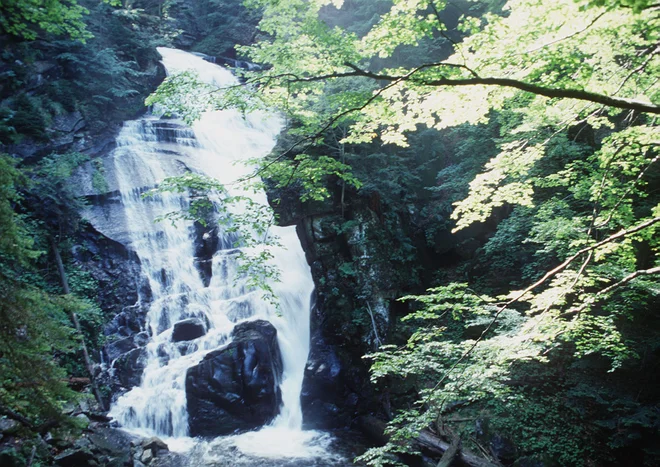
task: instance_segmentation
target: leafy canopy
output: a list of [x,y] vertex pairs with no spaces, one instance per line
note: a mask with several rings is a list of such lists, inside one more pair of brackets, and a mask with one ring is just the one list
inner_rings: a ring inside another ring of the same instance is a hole
[[[4,0],[0,5],[0,30],[8,34],[28,40],[38,39],[40,32],[66,37],[84,42],[94,36],[87,30],[84,16],[89,14],[89,10],[81,5],[75,0]],[[101,0],[115,6],[120,4],[120,0]]]

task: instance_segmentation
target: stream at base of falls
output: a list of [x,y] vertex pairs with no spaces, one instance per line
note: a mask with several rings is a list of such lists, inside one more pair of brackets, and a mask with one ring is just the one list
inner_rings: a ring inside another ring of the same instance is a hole
[[[172,449],[184,454],[187,460],[185,467],[222,467],[245,466],[274,467],[343,467],[356,466],[351,460],[364,451],[365,442],[360,435],[347,431],[328,433],[318,432],[301,432],[309,434],[279,432],[267,427],[261,431],[203,441],[190,439],[171,440]],[[279,444],[278,454],[273,454],[268,445]]]
[[[163,193],[147,198],[142,195],[168,177],[192,172],[215,178],[227,186],[228,194],[248,196],[254,202],[267,205],[265,192],[242,191],[231,184],[251,171],[241,161],[263,157],[271,151],[282,126],[278,116],[255,113],[246,116],[232,110],[206,112],[190,127],[175,119],[166,119],[151,115],[125,123],[112,154],[120,199],[123,225],[128,246],[140,259],[142,274],[149,285],[148,292],[142,292],[137,305],[147,309],[144,333],[149,338],[134,359],[142,365],[141,383],[120,396],[112,405],[109,415],[126,431],[143,436],[157,436],[166,441],[172,451],[185,453],[190,466],[260,465],[265,466],[348,466],[360,448],[351,446],[355,437],[303,430],[300,396],[310,343],[310,308],[314,286],[309,267],[294,227],[272,227],[269,231],[281,244],[271,250],[271,264],[279,269],[282,278],[271,284],[278,306],[263,298],[259,290],[251,288],[238,263],[238,252],[247,251],[236,234],[215,225],[200,237],[199,226],[190,221],[156,222],[158,218],[187,208],[191,200],[187,194]],[[194,417],[188,413],[187,373],[213,351],[228,348],[237,326],[257,320],[268,321],[275,328],[281,363],[279,389],[275,392],[279,407],[266,425],[238,435],[193,438],[190,434]],[[167,74],[192,70],[204,82],[219,87],[238,84],[236,78],[227,70],[192,54],[173,49],[159,48]],[[174,338],[174,327],[184,321],[194,324],[203,332],[183,341]],[[200,258],[203,248],[214,250]]]

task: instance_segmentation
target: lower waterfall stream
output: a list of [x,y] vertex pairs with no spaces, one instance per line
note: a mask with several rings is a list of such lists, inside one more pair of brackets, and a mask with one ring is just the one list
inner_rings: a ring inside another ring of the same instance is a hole
[[[155,222],[159,216],[186,208],[190,199],[184,195],[164,193],[146,199],[141,195],[168,176],[179,175],[185,171],[200,173],[228,184],[230,194],[249,195],[252,200],[266,205],[266,193],[231,193],[231,183],[251,170],[239,162],[266,155],[273,147],[282,125],[278,117],[255,113],[245,116],[233,110],[206,112],[191,128],[176,120],[150,115],[125,123],[112,154],[131,248],[139,258],[151,292],[140,299],[147,309],[146,328],[149,338],[144,355],[145,364],[140,384],[119,397],[111,407],[110,416],[126,430],[151,437],[153,434],[164,438],[175,449],[186,450],[197,459],[193,465],[254,465],[256,459],[272,459],[275,462],[262,465],[295,465],[287,462],[297,458],[301,465],[344,465],[348,461],[326,450],[332,439],[326,433],[302,430],[300,395],[307,357],[309,353],[310,303],[314,285],[295,227],[272,227],[272,234],[278,237],[281,247],[273,248],[272,264],[280,269],[280,281],[271,283],[280,309],[262,298],[262,293],[247,286],[247,278],[239,276],[235,233],[223,232],[222,226],[204,233],[204,241],[217,245],[204,266],[209,273],[205,279],[196,256],[198,235],[191,220],[173,224],[167,221]],[[213,442],[190,438],[185,375],[209,353],[231,342],[231,333],[237,324],[258,319],[269,321],[277,330],[277,339],[282,359],[281,402],[279,413],[268,426],[239,435],[217,437]],[[228,70],[181,50],[159,48],[167,73],[192,69],[202,81],[218,86],[237,84],[237,79]],[[197,319],[205,324],[206,334],[183,342],[173,342],[173,325],[183,319]],[[232,452],[232,460],[228,461],[227,452]]]

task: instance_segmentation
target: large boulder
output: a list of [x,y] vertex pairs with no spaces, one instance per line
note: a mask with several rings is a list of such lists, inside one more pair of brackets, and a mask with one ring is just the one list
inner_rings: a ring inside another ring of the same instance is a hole
[[143,441],[142,444],[143,449],[147,450],[148,449],[157,455],[161,451],[169,451],[169,447],[165,442],[160,439],[156,437],[152,437]]
[[172,341],[175,342],[189,341],[200,337],[206,334],[206,324],[201,320],[197,318],[190,318],[178,322],[174,325],[172,335]]
[[259,320],[238,324],[232,333],[233,341],[225,347],[207,354],[201,362],[188,370],[186,378],[186,390],[190,432],[191,436],[216,436],[254,429],[270,422],[279,412],[281,401],[281,393],[279,388],[282,372],[282,364],[276,330],[268,321]]
[[94,462],[95,456],[90,450],[84,449],[67,449],[54,457],[55,465],[62,467],[77,467],[99,465]]
[[130,465],[131,455],[131,449],[139,440],[136,436],[125,432],[119,429],[109,427],[103,424],[97,424],[93,423],[88,430],[87,439],[91,442],[90,449],[94,453],[94,457],[102,466],[104,458],[108,460],[108,466],[119,466]]
[[20,423],[12,419],[6,418],[0,418],[0,435],[12,435],[17,433],[20,429]]

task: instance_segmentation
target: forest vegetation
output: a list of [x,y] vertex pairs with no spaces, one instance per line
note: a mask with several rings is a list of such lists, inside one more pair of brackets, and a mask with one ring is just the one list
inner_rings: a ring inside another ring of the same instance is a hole
[[[93,393],[94,373],[82,355],[104,346],[103,325],[111,319],[98,303],[98,284],[74,263],[71,252],[85,223],[79,217],[84,203],[67,183],[76,169],[95,156],[52,144],[59,116],[78,113],[92,139],[143,111],[144,99],[192,122],[205,110],[233,108],[279,112],[287,123],[276,148],[242,184],[267,188],[276,217],[259,212],[244,220],[249,229],[264,232],[272,218],[286,221],[288,211],[335,213],[329,229],[362,254],[340,259],[316,285],[348,348],[370,368],[372,413],[388,420],[386,444],[369,449],[356,460],[369,465],[407,465],[423,451],[419,433],[430,433],[503,465],[657,465],[660,422],[660,281],[660,183],[658,115],[660,108],[660,5],[650,0],[247,0],[244,8],[235,0],[54,1],[10,0],[0,4],[2,63],[0,77],[0,292],[0,415],[17,422],[28,443],[0,454],[0,459],[49,458],[38,438],[55,428],[79,433],[81,422],[63,414],[68,403],[87,397],[71,389],[70,378],[91,378],[88,392]],[[174,44],[214,56],[237,56],[259,66],[234,70],[244,85],[215,90],[190,73],[170,75],[158,86],[156,46]],[[214,180],[188,176],[167,180],[161,191],[222,190]],[[268,290],[268,281],[277,275],[262,257],[244,259],[255,286]],[[48,58],[58,64],[43,84],[35,85],[33,68]],[[369,301],[377,295],[389,303],[389,318],[376,320]],[[48,148],[21,156],[22,146]],[[99,387],[96,396],[102,406],[108,388]]]

